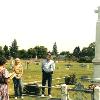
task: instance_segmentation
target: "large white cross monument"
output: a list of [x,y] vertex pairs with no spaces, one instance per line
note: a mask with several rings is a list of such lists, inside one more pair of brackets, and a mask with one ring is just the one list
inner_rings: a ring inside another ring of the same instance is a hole
[[95,56],[92,62],[93,62],[94,67],[93,80],[93,81],[98,82],[100,82],[100,5],[97,10],[94,11],[97,13],[98,13],[98,19],[96,23],[96,35],[95,48]]

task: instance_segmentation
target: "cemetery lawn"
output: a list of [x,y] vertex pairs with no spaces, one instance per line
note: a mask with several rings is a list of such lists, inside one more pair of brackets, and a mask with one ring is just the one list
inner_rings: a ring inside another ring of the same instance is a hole
[[[81,82],[81,84],[82,84],[87,88],[90,83],[87,81],[82,81],[80,80],[81,76],[89,76],[87,77],[92,78],[93,72],[93,64],[91,63],[86,63],[86,66],[82,67],[80,63],[68,61],[69,62],[59,61],[60,62],[56,63],[56,69],[53,75],[53,79],[54,79],[52,83],[53,86],[58,85],[65,83],[64,78],[64,77],[68,75],[75,74],[77,79],[77,83]],[[27,67],[26,62],[24,59],[22,62],[22,64],[24,68],[24,72],[22,80],[23,80],[23,83],[28,83],[33,82],[33,83],[37,81],[39,85],[40,83],[41,85],[41,77],[42,79],[41,74],[42,76],[41,69],[41,62],[34,62],[32,59]],[[14,81],[10,80],[9,87],[10,100],[14,100],[14,93],[13,86],[13,82]],[[28,96],[24,96],[24,100],[47,100],[47,98],[41,98],[38,96],[30,96],[26,95]],[[61,90],[59,89],[54,89],[53,87],[52,92],[52,96],[55,97],[60,98],[61,96]],[[10,73],[11,71],[10,64],[8,60],[7,66],[7,70],[8,69]],[[67,68],[66,64],[70,64],[69,63],[72,65],[70,68]],[[46,90],[46,96],[47,94],[47,88]],[[73,87],[73,85],[71,86],[70,84],[70,87]],[[61,78],[59,81],[58,78]],[[17,99],[20,100],[22,99]]]

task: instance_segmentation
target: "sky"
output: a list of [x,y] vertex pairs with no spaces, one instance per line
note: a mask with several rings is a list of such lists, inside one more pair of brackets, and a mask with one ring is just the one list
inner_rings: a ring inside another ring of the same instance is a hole
[[12,41],[16,38],[19,49],[24,49],[26,50],[30,48],[34,48],[36,46],[44,46],[48,48],[48,51],[52,51],[53,46],[56,41],[58,52],[64,51],[68,51],[73,52],[74,48],[78,46],[79,46],[81,50],[83,47],[88,47],[90,43],[94,42],[95,41],[96,33],[96,22],[98,18],[98,15],[94,12],[100,4],[100,0],[0,0],[0,46],[5,46],[3,45],[11,46]]

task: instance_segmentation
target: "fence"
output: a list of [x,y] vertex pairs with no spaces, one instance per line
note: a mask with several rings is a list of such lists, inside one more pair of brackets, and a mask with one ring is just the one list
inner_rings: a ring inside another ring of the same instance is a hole
[[[93,84],[88,87],[90,88],[86,88],[80,83],[78,83],[74,85],[75,86],[70,88],[70,86],[65,84],[57,85],[51,87],[56,89],[57,87],[57,89],[60,88],[61,90],[61,100],[100,100],[100,88],[99,84],[97,85],[95,85],[95,88]],[[38,85],[39,88],[44,87],[42,85]],[[50,88],[48,86],[44,86],[46,88]],[[37,86],[34,84],[32,85],[30,86]],[[50,100],[54,100],[53,97],[52,99],[48,99]],[[58,81],[60,78],[57,78]],[[54,99],[57,100],[59,99]]]
[[92,88],[84,88],[84,86],[79,83],[75,85],[75,87],[67,89],[68,93],[67,97],[68,99],[65,100],[70,100],[69,98],[74,98],[72,99],[71,100],[94,100],[94,89]]
[[[80,88],[81,85],[79,84],[74,88],[69,88],[68,90],[68,86],[64,85],[63,84],[63,88],[60,89],[63,91],[62,95],[61,100],[96,100],[100,100],[100,85],[98,85],[91,89],[86,89],[82,87]],[[73,91],[81,93],[82,94],[77,95],[77,96],[75,99],[74,97],[70,98],[69,93],[69,91]],[[91,98],[89,99],[89,97],[83,95],[83,93],[89,93],[91,96]],[[65,88],[64,89],[64,87],[65,87]]]
[[[83,87],[83,84],[82,86],[79,82],[79,84],[75,85],[75,87],[71,88],[67,85],[66,84],[62,84],[58,86],[60,87],[56,86],[52,86],[52,88],[58,89],[59,87],[61,90],[61,100],[100,100],[100,94],[99,96],[100,91],[100,87],[95,87],[95,89],[87,89]],[[44,86],[46,88],[50,88],[48,86]],[[39,89],[40,88],[43,86],[39,85]],[[33,86],[37,86],[35,85],[30,85]],[[87,95],[88,94],[90,95]]]

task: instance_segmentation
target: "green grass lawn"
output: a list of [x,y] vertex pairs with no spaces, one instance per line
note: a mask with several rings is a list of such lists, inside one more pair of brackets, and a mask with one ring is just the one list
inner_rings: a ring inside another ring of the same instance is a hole
[[[64,79],[63,77],[67,75],[73,74],[73,72],[76,76],[78,80],[77,81],[77,82],[81,82],[85,87],[89,87],[87,86],[91,83],[87,82],[84,82],[80,81],[80,77],[83,75],[86,75],[91,78],[93,74],[93,66],[92,64],[88,64],[88,66],[86,67],[80,67],[80,64],[75,62],[70,62],[72,65],[69,69],[64,65],[69,63],[67,62],[59,62],[57,63],[56,64],[56,69],[53,75],[53,80],[54,78],[52,85],[54,85],[64,83]],[[40,83],[37,84],[41,84],[41,78],[42,78],[41,75],[42,74],[41,71],[41,65],[40,61],[39,64],[34,63],[31,59],[29,66],[28,64],[28,68],[26,65],[25,61],[26,60],[22,61],[22,64],[24,68],[23,81],[23,83],[27,83],[31,82],[40,81]],[[38,96],[24,96],[24,100],[47,100],[47,98],[43,98],[43,99]],[[14,95],[13,84],[12,80],[11,79],[9,86],[10,100],[14,100],[13,95]],[[52,89],[52,96],[54,97],[58,97],[58,99],[61,95],[61,90],[59,89]],[[10,66],[9,61],[7,67],[10,72],[11,72]],[[62,78],[61,80],[57,80],[56,78]],[[47,88],[46,90],[46,95],[47,93]],[[19,98],[18,100],[20,100]]]

